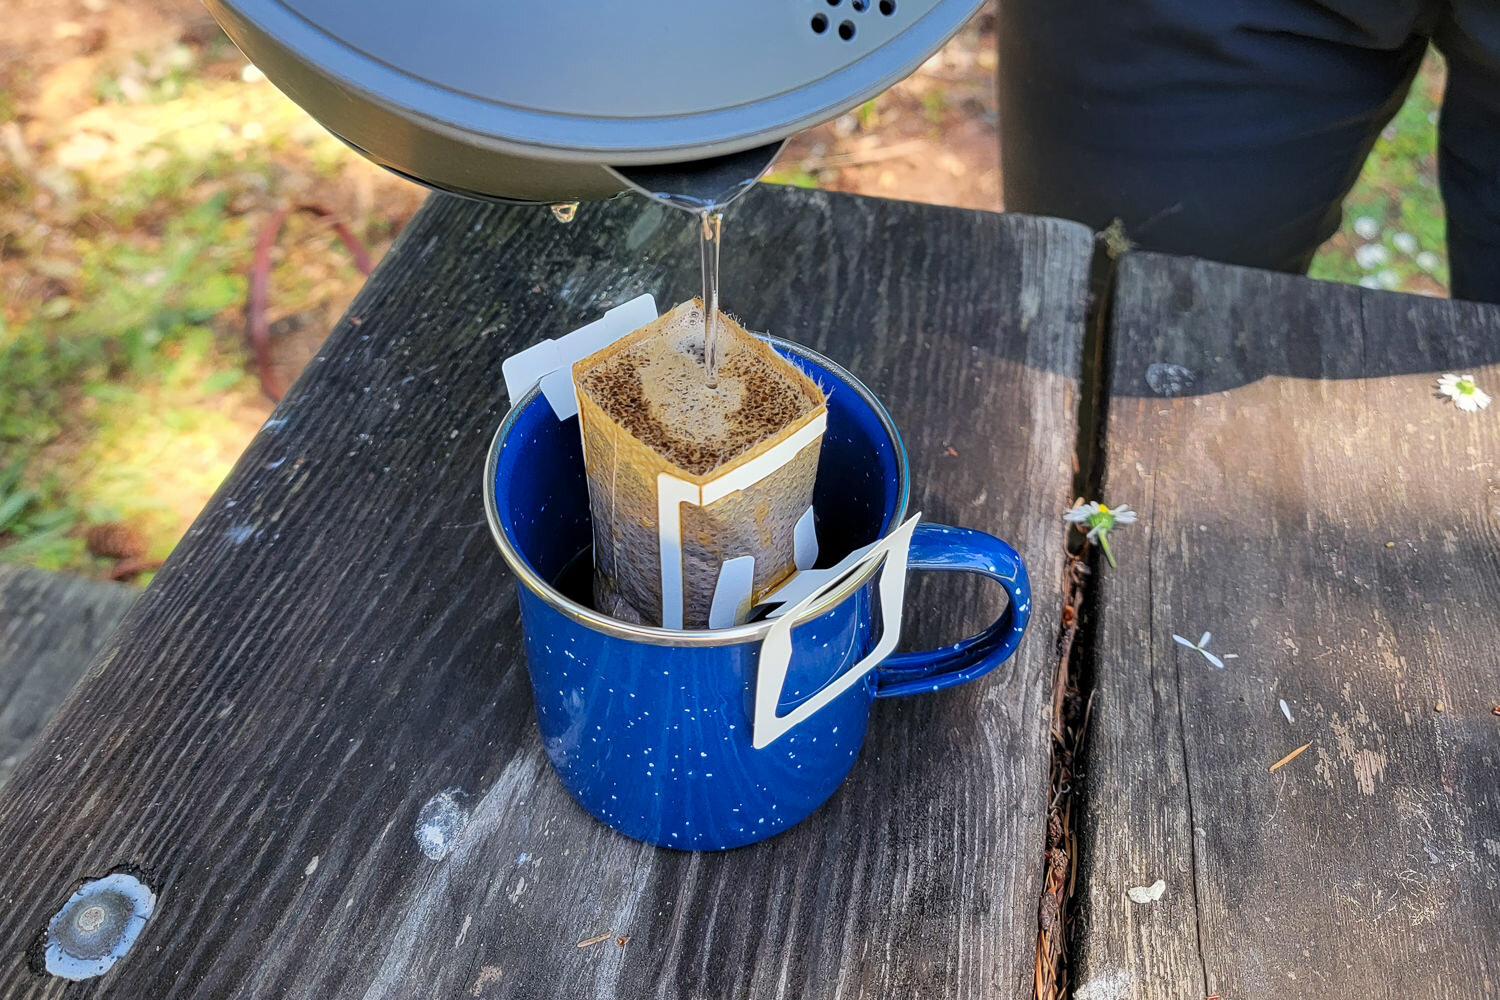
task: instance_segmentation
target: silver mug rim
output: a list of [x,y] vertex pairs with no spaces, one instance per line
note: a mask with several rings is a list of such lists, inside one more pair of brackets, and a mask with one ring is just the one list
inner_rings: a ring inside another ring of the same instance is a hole
[[[500,523],[495,487],[495,477],[501,445],[523,410],[541,393],[536,385],[510,408],[492,439],[485,464],[483,494],[487,521],[501,553],[520,583],[560,613],[595,631],[645,644],[663,646],[711,647],[763,640],[776,622],[767,620],[716,630],[677,630],[654,626],[633,624],[606,616],[563,595],[531,568],[506,535]],[[910,498],[909,462],[904,442],[888,410],[859,379],[842,366],[811,349],[777,337],[761,336],[762,340],[782,351],[802,357],[829,372],[861,396],[870,407],[896,448],[898,503],[881,539],[904,521]],[[799,624],[825,614],[863,586],[879,570],[880,560],[851,576],[823,598],[813,604],[795,620]]]

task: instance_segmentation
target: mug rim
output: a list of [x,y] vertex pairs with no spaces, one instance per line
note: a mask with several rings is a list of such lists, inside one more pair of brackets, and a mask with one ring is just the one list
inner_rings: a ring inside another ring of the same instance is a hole
[[[649,645],[700,647],[729,645],[763,640],[777,622],[768,619],[724,629],[679,630],[621,621],[566,597],[535,571],[507,537],[500,520],[495,488],[495,475],[502,443],[522,412],[540,396],[540,386],[533,386],[507,413],[492,439],[485,462],[483,496],[487,522],[501,553],[520,584],[568,618],[595,631]],[[842,381],[867,403],[895,447],[898,498],[893,514],[876,541],[884,538],[904,521],[910,500],[909,461],[903,441],[891,415],[869,388],[842,366],[811,349],[777,337],[755,335],[775,349],[801,357]],[[864,567],[797,617],[797,624],[822,616],[864,586],[884,563],[883,558]]]

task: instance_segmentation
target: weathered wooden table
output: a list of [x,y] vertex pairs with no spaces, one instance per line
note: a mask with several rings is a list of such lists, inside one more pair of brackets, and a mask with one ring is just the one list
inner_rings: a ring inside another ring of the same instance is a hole
[[[1139,254],[1123,261],[1101,346],[1084,334],[1091,235],[1067,223],[768,188],[735,212],[725,246],[726,304],[756,327],[809,344],[853,369],[889,404],[905,434],[914,467],[914,510],[1009,537],[1029,561],[1036,598],[1032,630],[1016,659],[982,682],[939,694],[878,704],[863,755],[846,785],[807,822],[764,844],[718,855],[686,855],[632,843],[578,811],[546,766],[531,715],[512,582],[488,536],[478,492],[482,457],[505,406],[498,363],[521,346],[569,329],[646,290],[671,303],[695,292],[695,235],[680,220],[630,200],[584,207],[570,227],[541,214],[434,198],[419,216],[0,795],[0,996],[1021,998],[1035,995],[1043,889],[1061,873],[1076,881],[1072,979],[1078,999],[1492,996],[1500,983],[1500,735],[1496,600],[1500,592],[1500,408],[1464,415],[1431,395],[1440,372],[1472,365],[1482,384],[1500,387],[1500,312]],[[81,881],[115,871],[133,872],[157,892],[157,908],[130,953],[101,978],[72,985],[33,971],[39,935]],[[1114,534],[1120,566],[1089,579],[1081,625],[1065,607],[1063,509],[1102,467],[1105,498],[1139,508],[1142,522]],[[913,581],[910,646],[929,645],[989,620],[1001,598],[986,589],[937,576]],[[1054,743],[1060,660],[1094,692],[1084,780],[1055,790]],[[1082,865],[1058,869],[1047,806],[1066,800],[1078,821]],[[1171,638],[1210,631],[1224,670]],[[1155,903],[1126,894],[1163,880]],[[1099,387],[1108,412],[1084,405]]]
[[[507,210],[438,197],[427,205],[0,795],[0,997],[60,995],[64,984],[28,969],[28,949],[81,880],[128,868],[144,877],[159,901],[137,945],[99,983],[110,995],[149,997],[857,997],[1024,996],[1031,990],[1047,794],[1051,676],[1064,549],[1060,513],[1070,498],[1090,234],[1071,224],[784,190],[763,190],[735,210],[724,250],[727,305],[759,328],[811,345],[858,373],[886,401],[904,432],[915,472],[913,506],[932,518],[995,530],[1019,547],[1036,582],[1035,631],[1021,653],[990,680],[939,695],[881,703],[853,778],[811,821],[755,848],[698,856],[641,846],[591,819],[571,802],[542,756],[521,656],[514,585],[486,529],[479,491],[485,450],[506,406],[499,363],[523,345],[564,332],[647,290],[669,304],[696,290],[696,234],[684,219],[630,200],[584,207],[567,227],[543,211]],[[1001,597],[937,578],[915,595],[913,643],[932,645],[994,618]],[[451,802],[437,851],[413,833],[432,802]]]
[[[1469,414],[1434,396],[1439,374],[1471,372],[1493,392],[1500,384],[1500,308],[1406,296],[1167,257],[1139,255],[1123,261],[1114,300],[1105,493],[1140,509],[1142,523],[1115,536],[1120,570],[1101,574],[1091,656],[1096,682],[1086,796],[1079,1000],[1167,997],[1475,998],[1500,996],[1500,406]],[[1132,904],[1125,891],[1166,881],[1159,903]],[[1197,642],[1205,630],[1222,670],[1171,636]],[[1272,773],[1270,766],[1308,742],[1307,750]]]

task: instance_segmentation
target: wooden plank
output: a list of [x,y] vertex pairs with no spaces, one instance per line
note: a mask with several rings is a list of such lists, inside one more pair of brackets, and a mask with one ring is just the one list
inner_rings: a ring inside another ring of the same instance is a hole
[[[1078,999],[1316,996],[1333,998],[1490,997],[1500,988],[1500,719],[1490,713],[1500,698],[1500,407],[1465,414],[1433,394],[1439,374],[1470,371],[1494,392],[1500,384],[1500,310],[1141,253],[1124,260],[1113,315],[1115,364],[1107,434],[1106,497],[1138,507],[1142,522],[1113,536],[1120,568],[1102,571],[1086,816]],[[1197,640],[1206,631],[1210,653],[1239,655],[1220,670],[1171,635]],[[1160,902],[1131,903],[1127,889],[1166,880]],[[1306,742],[1312,746],[1273,773],[1270,766]]]
[[[79,879],[125,865],[142,871],[161,899],[134,952],[107,975],[110,994],[162,997],[982,997],[1030,995],[1046,796],[1048,704],[1062,552],[1059,514],[1068,497],[1090,234],[1077,225],[782,189],[758,189],[731,214],[724,251],[725,303],[751,324],[823,350],[871,383],[904,428],[914,464],[914,507],[934,518],[996,530],[1019,546],[1036,580],[1035,629],[1017,659],[983,682],[942,694],[879,704],[865,752],[848,784],[811,820],[771,842],[720,855],[688,855],[639,845],[588,818],[569,801],[541,754],[522,662],[513,584],[485,528],[478,484],[486,446],[505,409],[499,362],[524,344],[563,332],[646,290],[668,304],[695,292],[698,251],[690,222],[629,200],[583,207],[570,227],[541,210],[502,209],[438,197],[428,203],[143,598],[141,608],[0,798],[0,849],[6,862],[0,998],[57,995],[19,957]],[[1000,607],[997,594],[933,585],[916,601],[917,643],[948,639]],[[412,835],[423,806],[448,789],[467,817],[443,860],[425,858]]]
[[140,592],[131,587],[8,565],[0,565],[0,784],[4,783],[15,765],[57,709]]

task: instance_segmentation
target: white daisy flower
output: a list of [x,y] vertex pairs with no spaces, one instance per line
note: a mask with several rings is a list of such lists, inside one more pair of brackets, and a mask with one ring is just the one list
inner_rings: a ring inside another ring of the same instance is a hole
[[1449,397],[1459,409],[1471,412],[1487,407],[1491,401],[1491,397],[1476,385],[1472,375],[1458,375],[1449,373],[1439,378],[1437,388],[1439,394]]
[[1376,243],[1366,243],[1357,248],[1354,255],[1356,263],[1363,271],[1372,271],[1386,263],[1389,258],[1389,252],[1384,245]]
[[1430,273],[1436,271],[1441,265],[1441,259],[1438,254],[1431,251],[1422,251],[1416,255],[1415,260],[1416,264],[1422,269]]
[[1410,256],[1416,253],[1418,249],[1418,242],[1415,236],[1407,232],[1399,232],[1392,237],[1392,242],[1397,250],[1406,255]]
[[1379,223],[1373,217],[1363,216],[1355,220],[1353,227],[1357,235],[1366,240],[1371,240],[1378,236],[1380,229]]
[[1131,524],[1137,522],[1137,513],[1126,503],[1113,508],[1098,502],[1078,503],[1063,514],[1064,520],[1082,527],[1088,525],[1087,537],[1089,541],[1099,543],[1112,567],[1117,566],[1108,541],[1108,533],[1118,525]]

